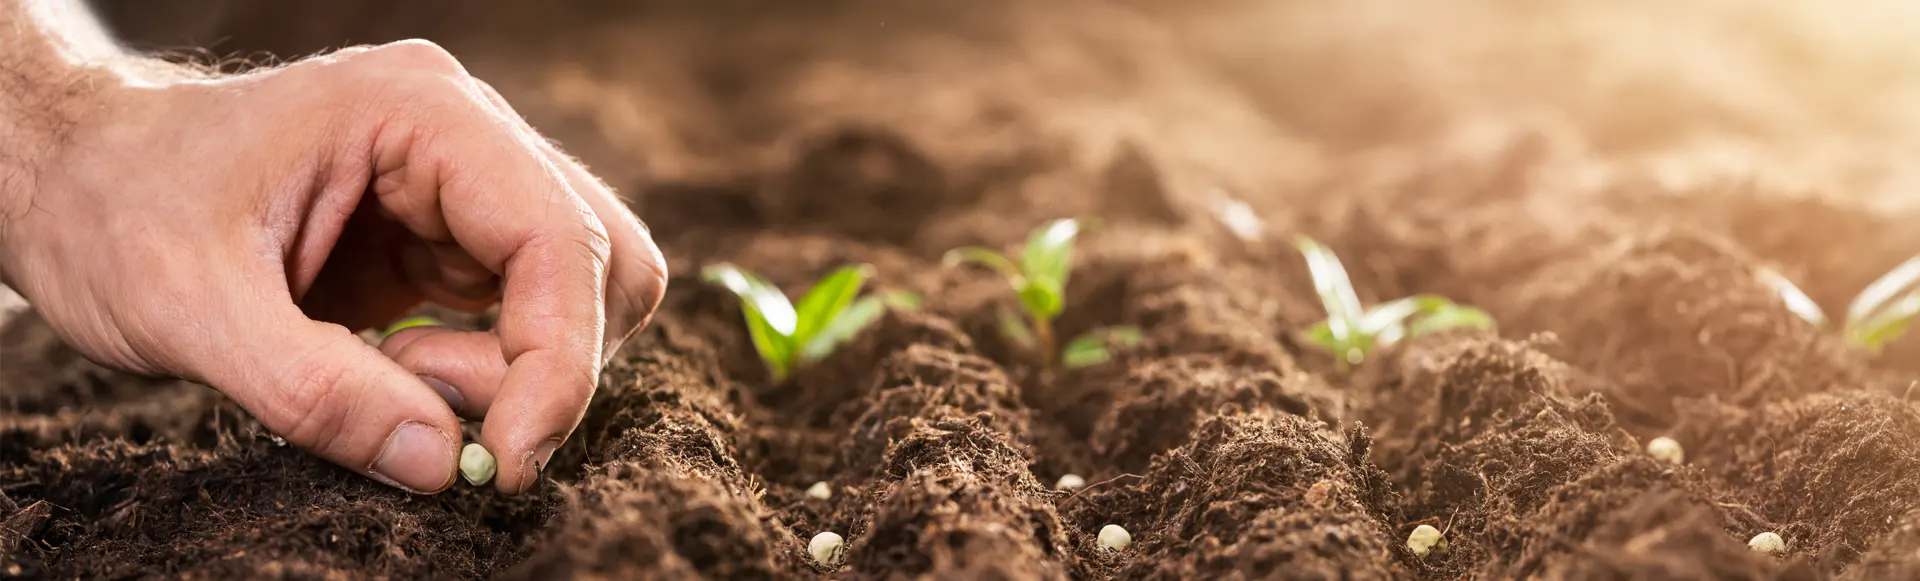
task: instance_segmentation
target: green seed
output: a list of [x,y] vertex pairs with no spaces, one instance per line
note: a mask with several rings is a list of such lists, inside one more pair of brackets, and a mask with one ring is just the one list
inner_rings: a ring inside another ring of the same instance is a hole
[[1415,528],[1408,537],[1407,546],[1416,556],[1424,558],[1432,551],[1436,549],[1443,551],[1447,548],[1446,540],[1440,531],[1432,526],[1423,524]]
[[415,327],[438,326],[442,324],[439,320],[428,316],[413,316],[401,320],[388,327],[382,334],[383,339],[389,337],[402,330]]
[[811,539],[808,546],[808,551],[818,563],[827,567],[836,567],[843,562],[845,555],[845,545],[843,537],[833,532],[821,532]]
[[1099,545],[1108,551],[1117,552],[1125,550],[1131,542],[1131,534],[1119,525],[1107,524],[1099,531],[1096,538]]
[[493,455],[478,443],[469,443],[462,450],[460,462],[460,470],[464,478],[473,485],[478,486],[484,485],[492,479],[496,472],[496,461]]
[[826,481],[821,481],[813,484],[806,492],[806,496],[812,499],[824,501],[831,499],[832,493],[831,487]]
[[1677,465],[1684,464],[1684,450],[1676,440],[1663,436],[1655,438],[1648,443],[1648,454],[1657,460]]

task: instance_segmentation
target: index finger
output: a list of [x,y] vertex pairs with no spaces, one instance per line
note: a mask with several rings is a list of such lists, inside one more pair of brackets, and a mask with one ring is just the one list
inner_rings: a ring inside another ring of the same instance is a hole
[[415,95],[383,124],[374,142],[376,176],[373,189],[385,207],[416,234],[430,241],[454,241],[485,267],[502,275],[502,310],[496,328],[507,369],[483,426],[481,443],[500,460],[497,488],[511,495],[532,485],[539,469],[578,424],[596,386],[603,347],[606,282],[612,242],[590,206],[540,150],[539,142],[496,113],[473,88],[449,80],[450,93],[438,88],[425,98]]

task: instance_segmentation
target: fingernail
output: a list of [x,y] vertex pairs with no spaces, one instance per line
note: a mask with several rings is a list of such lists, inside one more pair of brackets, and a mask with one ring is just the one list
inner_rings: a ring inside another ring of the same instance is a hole
[[383,331],[382,338],[385,339],[402,330],[415,327],[432,326],[440,326],[443,324],[434,317],[426,316],[415,316],[405,318],[393,324]]
[[466,401],[458,389],[446,382],[426,375],[417,375],[420,380],[431,388],[447,402],[452,410],[457,414],[463,414]]
[[403,422],[391,435],[379,456],[369,468],[369,472],[389,484],[417,493],[439,492],[449,486],[456,474],[456,452],[453,440],[446,434],[427,424],[415,421]]
[[521,472],[522,476],[521,491],[531,490],[536,485],[555,451],[562,442],[561,438],[555,437],[544,442],[529,454],[523,462]]

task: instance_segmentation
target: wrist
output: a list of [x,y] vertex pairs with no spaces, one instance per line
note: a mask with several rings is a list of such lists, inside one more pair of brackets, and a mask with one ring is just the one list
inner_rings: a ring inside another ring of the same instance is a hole
[[39,174],[84,115],[103,79],[111,78],[102,63],[118,51],[103,47],[96,27],[75,32],[73,26],[63,26],[77,21],[73,4],[59,0],[26,0],[0,3],[0,83],[7,88],[0,92],[0,143],[7,144],[0,156],[0,251],[8,247],[9,230],[31,206]]
[[16,245],[15,235],[20,221],[35,204],[34,197],[41,195],[45,174],[60,164],[60,160],[71,152],[76,135],[100,119],[115,95],[132,86],[160,84],[172,66],[123,53],[77,0],[0,0],[0,87],[0,151],[0,280],[7,278],[5,250]]

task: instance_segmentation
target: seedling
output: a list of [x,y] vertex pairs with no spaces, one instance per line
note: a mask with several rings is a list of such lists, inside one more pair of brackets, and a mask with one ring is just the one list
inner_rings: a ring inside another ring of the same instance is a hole
[[796,368],[810,365],[829,356],[837,346],[853,338],[859,331],[879,318],[887,308],[912,309],[919,306],[918,297],[904,291],[856,298],[872,269],[864,265],[843,267],[829,274],[804,295],[796,306],[777,288],[751,273],[729,264],[717,264],[703,270],[703,280],[727,289],[740,299],[752,342],[775,382],[784,382]]
[[970,263],[986,266],[1001,274],[1017,294],[1025,317],[1003,312],[1000,319],[1001,333],[1012,341],[1039,353],[1044,367],[1050,370],[1057,366],[1073,369],[1101,364],[1112,359],[1112,347],[1133,347],[1141,342],[1140,332],[1134,327],[1122,326],[1094,329],[1076,337],[1059,350],[1053,322],[1065,308],[1064,292],[1071,272],[1074,240],[1083,229],[1079,220],[1058,218],[1043,225],[1031,233],[1016,262],[1002,253],[982,247],[962,247],[948,252],[942,262],[949,267]]
[[1872,283],[1857,296],[1847,311],[1844,333],[1847,342],[1875,353],[1880,352],[1885,343],[1901,336],[1920,313],[1920,260],[1920,256],[1911,258]]
[[1789,311],[1817,327],[1824,327],[1828,321],[1820,306],[1781,273],[1770,268],[1761,267],[1756,270],[1757,277],[1777,294]]
[[1329,315],[1328,319],[1309,328],[1306,334],[1310,341],[1334,354],[1344,366],[1356,365],[1364,361],[1374,348],[1390,345],[1400,340],[1454,328],[1474,328],[1491,330],[1494,325],[1492,318],[1480,309],[1459,305],[1446,298],[1432,295],[1421,295],[1393,300],[1368,309],[1362,306],[1341,262],[1331,250],[1314,240],[1301,236],[1296,238],[1296,245],[1307,261],[1316,292]]
[[[1845,343],[1878,354],[1886,343],[1904,335],[1908,327],[1920,314],[1920,256],[1915,256],[1885,274],[1862,290],[1849,305],[1841,331]],[[1825,327],[1827,318],[1818,305],[1788,279],[1771,269],[1762,268],[1757,271],[1758,277],[1778,294],[1789,311],[1816,326]]]

